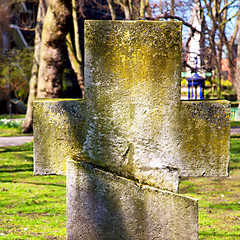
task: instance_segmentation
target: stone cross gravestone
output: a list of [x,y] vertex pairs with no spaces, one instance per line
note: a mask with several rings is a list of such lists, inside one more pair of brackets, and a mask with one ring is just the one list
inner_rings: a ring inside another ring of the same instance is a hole
[[38,175],[55,174],[67,174],[67,239],[198,239],[198,213],[197,200],[177,194],[178,190],[179,176],[227,176],[229,157],[230,105],[228,101],[180,101],[181,44],[182,46],[181,27],[180,22],[138,21],[85,21],[85,100],[71,99],[37,99],[34,103],[34,171]]

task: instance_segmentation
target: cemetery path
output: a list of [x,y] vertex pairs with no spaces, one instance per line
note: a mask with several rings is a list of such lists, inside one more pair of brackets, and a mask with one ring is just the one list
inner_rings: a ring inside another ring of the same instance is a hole
[[13,146],[21,145],[22,144],[26,142],[30,142],[33,141],[33,136],[19,136],[15,137],[0,137],[0,147]]
[[230,135],[239,135],[240,133],[240,127],[231,127],[230,131]]

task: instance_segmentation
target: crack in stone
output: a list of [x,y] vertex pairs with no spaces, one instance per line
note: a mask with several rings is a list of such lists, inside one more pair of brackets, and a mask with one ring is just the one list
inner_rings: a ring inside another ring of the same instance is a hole
[[[80,160],[73,159],[68,161],[73,161],[73,162],[83,166],[83,167],[91,170],[95,168],[96,169],[101,171],[106,172],[118,177],[121,177],[127,180],[133,180],[136,185],[140,186],[142,185],[139,180],[130,175],[126,175],[120,173],[122,172],[116,172],[113,170],[107,167],[102,166],[91,163],[88,163],[84,161]],[[149,186],[146,184],[145,184],[145,185]]]

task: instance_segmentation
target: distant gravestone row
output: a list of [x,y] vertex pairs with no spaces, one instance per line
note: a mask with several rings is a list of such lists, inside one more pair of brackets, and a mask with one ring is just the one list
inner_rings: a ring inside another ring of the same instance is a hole
[[198,211],[197,200],[177,194],[178,190],[179,176],[227,176],[229,157],[230,103],[226,101],[180,101],[181,44],[182,46],[181,27],[180,22],[136,21],[85,21],[85,100],[71,99],[37,99],[34,103],[34,172],[39,175],[54,174],[67,174],[67,240],[86,239],[198,239]]

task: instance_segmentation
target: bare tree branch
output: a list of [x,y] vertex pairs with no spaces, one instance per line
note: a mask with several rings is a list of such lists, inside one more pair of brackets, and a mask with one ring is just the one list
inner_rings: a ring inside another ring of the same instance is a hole
[[153,19],[158,20],[161,18],[168,19],[175,19],[181,21],[183,24],[191,29],[194,34],[194,32],[203,33],[197,29],[190,24],[180,17],[175,15],[170,15],[172,14],[164,13],[166,14],[162,14],[158,15]]
[[223,7],[219,12],[218,15],[219,13],[219,15],[231,5],[235,2],[237,1],[235,0],[234,0],[230,3],[226,3]]

